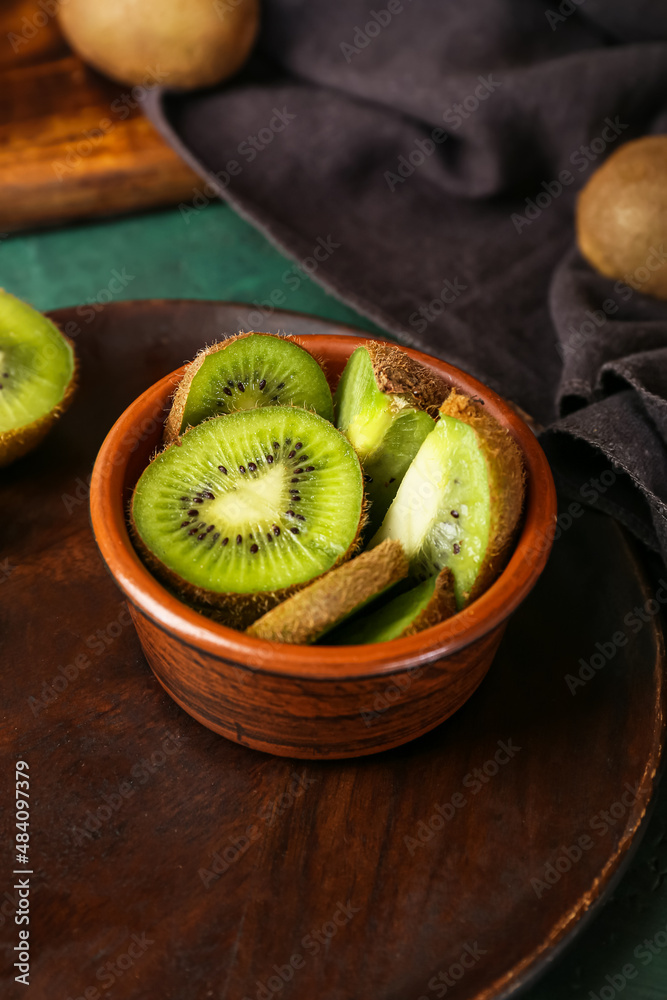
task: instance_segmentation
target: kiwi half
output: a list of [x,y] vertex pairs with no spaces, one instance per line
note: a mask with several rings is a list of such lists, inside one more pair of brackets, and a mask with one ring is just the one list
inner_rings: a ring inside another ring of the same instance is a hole
[[333,420],[333,401],[326,377],[318,362],[295,340],[275,335],[254,332],[235,336],[206,348],[188,365],[174,396],[172,406],[165,427],[165,441],[170,444],[189,426],[195,426],[210,417],[267,405],[293,405],[313,411],[329,421]]
[[402,350],[393,345],[371,342],[354,350],[348,361],[335,394],[336,423],[353,445],[362,463],[370,506],[367,538],[379,528],[404,475],[424,440],[434,427],[434,421],[427,411],[436,409],[448,391],[447,386]]
[[69,405],[75,388],[76,362],[72,344],[47,317],[5,291],[0,289],[0,466],[4,466],[25,454],[40,442],[57,418]]
[[432,576],[420,584],[392,599],[375,610],[371,607],[369,615],[363,612],[355,617],[353,621],[341,623],[326,639],[327,644],[336,645],[365,644],[387,641],[416,634],[443,621],[456,613],[457,608],[454,590],[454,577],[451,570],[446,567],[436,576]]
[[136,545],[148,565],[181,595],[198,605],[210,606],[223,612],[222,621],[241,629],[297,589],[352,555],[363,518],[363,481],[359,462],[349,442],[332,424],[308,410],[277,405],[249,410],[211,419],[189,430],[178,442],[162,451],[143,472],[133,493],[130,518]]
[[348,616],[390,587],[408,575],[408,562],[398,541],[387,540],[371,552],[366,552],[328,573],[271,610],[249,627],[246,633],[254,637],[280,643],[311,644]]
[[426,438],[403,480],[380,529],[371,541],[370,548],[389,538],[400,540],[410,561],[412,577],[422,580],[448,567],[453,571],[457,604],[460,608],[480,594],[501,571],[509,554],[521,513],[524,493],[524,470],[519,448],[506,430],[477,403],[453,390],[441,406],[439,419],[432,433]]

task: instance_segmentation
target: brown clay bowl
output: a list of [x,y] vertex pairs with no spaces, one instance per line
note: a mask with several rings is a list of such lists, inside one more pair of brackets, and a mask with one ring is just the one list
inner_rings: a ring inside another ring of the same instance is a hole
[[[556,497],[549,464],[533,433],[508,403],[469,375],[437,359],[407,348],[408,353],[467,394],[481,397],[489,411],[510,431],[523,453],[527,474],[527,495],[523,522],[515,550],[504,572],[480,598],[456,616],[417,635],[377,644],[342,647],[280,645],[252,638],[211,621],[178,600],[151,575],[134,550],[127,529],[126,512],[131,490],[160,442],[167,406],[183,368],[155,383],[126,409],[106,437],[95,462],[90,493],[92,525],[102,557],[128,603],[145,655],[158,681],[183,709],[207,727],[240,744],[279,755],[301,758],[340,758],[366,755],[408,742],[439,725],[471,696],[488,670],[508,620],[534,586],[546,562],[555,531]],[[333,387],[352,351],[365,340],[348,336],[312,335],[307,347],[324,360]]]

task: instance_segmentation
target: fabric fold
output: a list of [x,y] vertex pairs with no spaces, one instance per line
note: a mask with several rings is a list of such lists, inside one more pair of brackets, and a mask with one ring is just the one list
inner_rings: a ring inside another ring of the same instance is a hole
[[[451,0],[393,0],[373,10],[359,0],[314,5],[301,0],[267,0],[259,52],[243,74],[226,86],[199,93],[150,92],[145,109],[157,128],[202,176],[202,189],[224,198],[317,281],[402,341],[448,360],[479,377],[546,426],[543,438],[563,485],[569,483],[577,496],[600,463],[616,478],[605,492],[589,488],[587,501],[616,515],[647,543],[667,556],[665,505],[667,498],[667,303],[646,297],[635,274],[615,283],[594,273],[573,248],[576,193],[609,154],[633,137],[667,130],[667,28],[662,5],[645,3],[632,21],[620,0],[588,0],[580,7],[516,0]],[[196,191],[192,203],[180,206],[186,225],[198,209]],[[660,236],[651,263],[667,258]]]

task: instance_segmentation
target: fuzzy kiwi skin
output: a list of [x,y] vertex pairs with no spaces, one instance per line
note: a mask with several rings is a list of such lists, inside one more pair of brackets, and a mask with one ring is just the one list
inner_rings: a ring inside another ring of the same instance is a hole
[[486,461],[489,485],[490,505],[489,540],[486,553],[470,593],[465,596],[465,605],[469,604],[484,592],[497,577],[505,566],[512,551],[523,507],[525,491],[525,473],[521,451],[509,432],[479,404],[463,394],[453,389],[440,408],[440,414],[458,419],[471,426],[477,434]]
[[[393,639],[411,636],[437,625],[456,614],[458,609],[456,600],[454,575],[450,567],[444,567],[435,579],[433,591],[426,606],[401,631],[392,636]],[[368,638],[368,631],[364,632],[364,610],[352,618],[352,623],[344,621],[334,629],[331,635],[325,635],[319,644],[340,646],[349,645],[365,645],[392,640],[384,639]],[[405,583],[397,588],[399,592],[394,598],[392,594],[387,595],[388,600],[383,610],[391,608],[393,603],[403,596],[407,596],[413,588],[409,586],[406,591]],[[375,611],[376,601],[370,607],[370,620],[380,613],[380,609]]]
[[72,341],[58,330],[60,334],[72,349],[74,365],[72,375],[60,403],[50,411],[29,424],[8,430],[0,433],[0,467],[5,467],[28,453],[40,444],[56,421],[68,408],[71,403],[78,385],[78,362]]
[[[182,434],[181,427],[191,385],[197,373],[208,356],[226,348],[235,341],[254,335],[268,336],[290,341],[310,354],[298,338],[289,336],[284,336],[256,331],[250,331],[234,335],[201,350],[187,366],[173,396],[171,407],[165,424],[163,438],[165,444],[173,443]],[[323,368],[322,362],[315,358],[318,364]]]
[[144,543],[135,525],[131,510],[129,515],[130,532],[134,546],[145,564],[177,597],[201,613],[226,626],[243,631],[260,617],[330,572],[350,560],[358,549],[364,518],[363,510],[356,536],[348,549],[339,559],[334,566],[319,577],[277,591],[248,593],[216,592],[196,587],[184,580],[158,559]]
[[[142,560],[151,572],[159,579],[180,599],[197,611],[224,625],[242,631],[250,625],[258,618],[295,593],[310,582],[271,592],[243,593],[219,593],[196,587],[184,580],[157,558],[143,541],[130,514],[130,525],[132,541]],[[347,552],[343,558],[350,558]]]
[[[370,361],[377,389],[382,394],[387,396],[388,409],[394,421],[407,412],[423,411],[433,418],[437,416],[438,408],[450,390],[450,386],[426,367],[412,358],[402,349],[392,344],[372,341],[361,344],[357,351],[365,350]],[[390,474],[396,480],[392,491],[374,486],[370,491],[371,498],[366,529],[366,539],[370,538],[380,526],[388,508],[395,496],[407,466],[395,467]],[[378,456],[391,454],[385,435],[374,450],[368,453],[358,452],[364,472],[376,474]],[[342,397],[339,383],[334,399],[336,426],[348,437],[349,427],[343,427],[340,422]],[[419,439],[411,457],[413,457],[421,443]],[[361,417],[364,411],[359,409],[356,414]]]
[[[201,613],[226,626],[243,631],[259,618],[321,577],[275,591],[247,593],[215,592],[196,587],[184,580],[157,558],[142,540],[130,513],[130,531],[133,543],[142,560],[155,576],[159,579],[180,599]],[[324,571],[323,577],[351,559],[358,546],[359,531],[357,537],[331,570]]]
[[[667,135],[651,135],[628,142],[613,153],[592,175],[578,197],[576,216],[577,241],[582,254],[596,270],[607,277],[622,280],[644,293],[667,300],[667,261],[653,268],[648,265],[654,260],[654,248],[659,247],[667,231]],[[647,273],[644,281],[634,274],[641,269]]]
[[68,0],[58,5],[57,17],[60,27],[71,46],[84,60],[106,75],[127,86],[157,83],[171,88],[188,89],[213,86],[236,73],[244,64],[254,44],[260,25],[260,0],[237,0],[216,6],[209,0],[114,0],[113,4],[94,0]]
[[435,416],[441,403],[449,391],[449,386],[429,369],[409,356],[400,348],[391,344],[371,341],[362,345],[369,355],[378,389],[384,394],[406,396],[415,407],[424,410]]
[[246,630],[248,635],[273,642],[297,644],[310,644],[368,601],[408,575],[409,564],[400,542],[388,539],[371,551],[363,553],[344,565],[330,570],[286,601],[264,615]]
[[434,591],[427,605],[401,634],[400,638],[414,635],[451,617],[458,612],[454,588],[454,575],[450,568],[446,567],[440,571],[436,580]]

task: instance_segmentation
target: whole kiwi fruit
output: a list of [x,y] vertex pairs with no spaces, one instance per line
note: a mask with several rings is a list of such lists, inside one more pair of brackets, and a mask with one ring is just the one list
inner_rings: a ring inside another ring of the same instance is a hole
[[605,276],[621,280],[635,289],[662,299],[667,299],[667,256],[663,246],[667,233],[667,135],[644,137],[630,142],[618,149],[592,176],[579,195],[576,222],[579,248],[590,264]]
[[256,39],[259,25],[259,0],[114,0],[108,3],[97,0],[68,0],[59,7],[58,17],[61,29],[74,50],[88,63],[111,78],[128,85],[163,85],[186,89],[211,86],[235,74],[244,64]]

